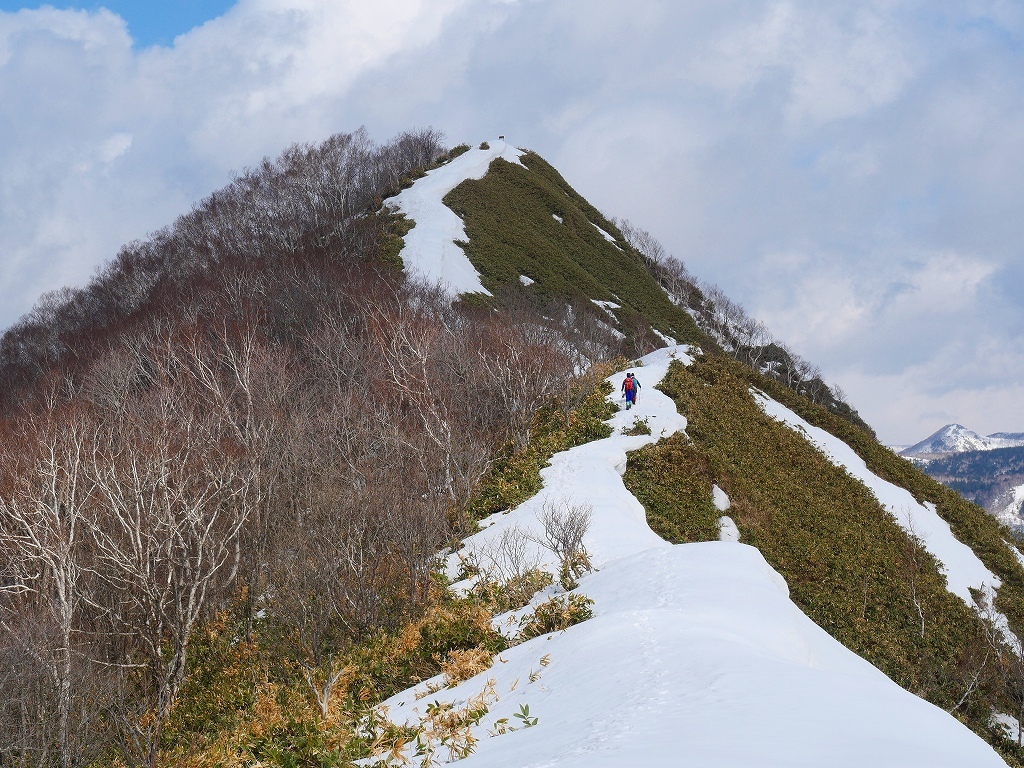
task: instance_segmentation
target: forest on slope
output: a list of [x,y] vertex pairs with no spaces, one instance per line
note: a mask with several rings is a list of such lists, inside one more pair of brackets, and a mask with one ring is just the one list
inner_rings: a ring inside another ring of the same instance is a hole
[[1009,447],[982,451],[967,451],[931,460],[922,466],[923,470],[940,482],[956,491],[969,500],[997,515],[1008,508],[1013,511],[1013,493],[1016,487],[1024,484],[1024,447]]
[[23,765],[160,764],[161,754],[187,743],[195,729],[215,732],[232,710],[217,702],[178,704],[203,673],[196,641],[218,620],[259,659],[268,683],[306,692],[308,703],[326,714],[348,650],[423,617],[431,600],[435,554],[465,528],[466,503],[499,452],[526,444],[538,409],[556,399],[565,414],[586,396],[573,371],[622,351],[613,337],[557,308],[510,302],[503,313],[454,304],[437,289],[405,280],[393,259],[401,242],[380,202],[447,154],[436,131],[409,132],[380,147],[361,133],[336,136],[318,146],[298,146],[246,173],[147,240],[130,244],[85,289],[52,293],[3,337],[0,351],[0,764]]

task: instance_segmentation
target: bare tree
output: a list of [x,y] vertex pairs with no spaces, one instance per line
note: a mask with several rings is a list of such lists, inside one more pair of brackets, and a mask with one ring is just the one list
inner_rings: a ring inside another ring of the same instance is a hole
[[669,255],[663,245],[649,232],[633,224],[627,220],[618,221],[613,219],[613,221],[622,233],[628,244],[645,257],[653,264],[660,265]]
[[908,511],[907,519],[912,521],[907,524],[906,537],[901,540],[901,557],[900,570],[909,592],[910,599],[920,624],[919,635],[924,640],[926,631],[926,623],[924,611],[922,604],[919,584],[922,572],[926,565],[927,556],[924,540],[918,535]]
[[543,528],[543,535],[537,540],[555,554],[559,561],[561,582],[568,589],[574,588],[577,579],[591,567],[584,541],[585,536],[590,526],[593,511],[589,504],[573,505],[566,502],[557,502],[549,498],[543,504],[538,518]]
[[[60,768],[68,768],[77,761],[72,737],[73,679],[75,636],[85,595],[88,566],[82,540],[87,537],[86,520],[94,490],[84,471],[89,452],[91,421],[81,409],[54,409],[52,399],[47,412],[24,417],[22,442],[0,445],[0,474],[4,491],[0,496],[0,548],[12,562],[8,581],[0,586],[0,591],[10,594],[30,594],[55,629],[45,645],[31,650],[37,661],[48,672],[56,704],[56,747]],[[18,624],[18,617],[0,607],[0,626],[12,634]]]
[[513,526],[503,531],[500,537],[486,539],[484,543],[476,543],[468,545],[465,557],[476,568],[481,582],[506,584],[522,577],[540,566],[540,561],[536,554],[536,549],[533,545],[534,539],[524,530],[518,526]]
[[181,394],[168,381],[149,390],[146,399],[112,429],[108,429],[90,457],[88,469],[99,500],[99,510],[87,522],[96,553],[97,571],[113,593],[105,606],[111,624],[127,648],[121,663],[127,685],[125,704],[113,712],[125,736],[125,755],[131,762],[155,767],[161,734],[184,678],[191,635],[216,590],[232,581],[239,554],[239,535],[247,515],[246,494],[252,479],[243,463],[236,460],[233,447],[214,425],[186,413]]

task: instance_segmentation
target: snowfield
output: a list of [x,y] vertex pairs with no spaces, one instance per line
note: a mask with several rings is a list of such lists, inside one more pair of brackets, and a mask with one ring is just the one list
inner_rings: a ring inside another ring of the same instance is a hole
[[[472,767],[671,766],[758,768],[1004,767],[992,748],[947,713],[905,691],[821,630],[789,600],[786,583],[752,546],[726,541],[671,546],[649,530],[641,504],[621,484],[627,452],[687,426],[670,399],[656,390],[673,356],[688,365],[687,348],[673,347],[651,354],[634,371],[642,384],[636,408],[618,413],[609,423],[617,430],[613,436],[558,454],[543,472],[543,492],[510,512],[489,517],[484,530],[467,540],[465,550],[483,557],[496,552],[508,531],[539,531],[537,516],[547,500],[592,507],[594,517],[585,543],[598,570],[582,578],[577,591],[594,599],[594,618],[556,634],[538,637],[502,653],[488,670],[452,688],[419,697],[435,677],[385,702],[395,722],[417,722],[434,700],[463,704],[487,690],[489,711],[474,732],[480,742],[463,764]],[[621,434],[639,418],[647,418],[653,435],[631,437]],[[554,571],[554,558],[539,546],[529,556]],[[514,716],[524,705],[538,722],[527,728]],[[497,735],[502,718],[519,730]],[[624,371],[612,377],[616,401]],[[714,495],[719,510],[728,509],[725,494]],[[448,566],[455,572],[459,559],[453,555]]]
[[480,276],[462,249],[454,242],[468,239],[461,219],[442,202],[445,195],[465,180],[483,178],[492,161],[499,157],[521,165],[519,158],[524,153],[503,141],[493,141],[488,149],[473,148],[446,164],[429,172],[411,186],[386,202],[415,222],[415,227],[404,236],[405,245],[399,253],[407,273],[429,283],[437,283],[453,294],[479,292],[491,295],[480,283]]

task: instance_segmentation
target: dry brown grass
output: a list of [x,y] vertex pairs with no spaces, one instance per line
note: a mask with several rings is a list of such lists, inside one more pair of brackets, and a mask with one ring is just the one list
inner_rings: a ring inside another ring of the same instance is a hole
[[446,660],[441,663],[441,668],[449,686],[453,686],[486,670],[491,666],[492,654],[485,649],[477,647],[465,650],[454,650],[450,652]]

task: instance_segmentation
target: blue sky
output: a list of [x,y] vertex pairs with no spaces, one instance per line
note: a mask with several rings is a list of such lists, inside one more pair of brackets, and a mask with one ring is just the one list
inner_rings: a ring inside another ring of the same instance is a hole
[[289,146],[364,127],[380,142],[409,127],[433,125],[454,144],[502,135],[541,154],[602,211],[650,230],[701,279],[718,285],[842,388],[885,442],[911,444],[953,421],[982,433],[1024,431],[1024,7],[1018,0],[521,0],[239,0],[227,2],[108,3],[119,17],[88,4],[0,15],[0,329],[14,322],[46,291],[84,284],[123,244],[163,227],[238,173]]
[[48,3],[36,2],[20,2],[16,0],[0,0],[0,10],[9,12],[26,8],[35,9],[47,4],[59,9],[74,9],[95,11],[102,7],[114,12],[125,20],[136,46],[143,47],[154,45],[170,46],[176,36],[183,34],[209,20],[221,16],[236,0],[107,0],[103,2],[86,2],[70,3],[57,1]]

